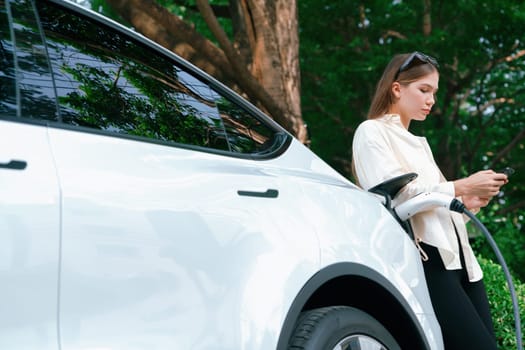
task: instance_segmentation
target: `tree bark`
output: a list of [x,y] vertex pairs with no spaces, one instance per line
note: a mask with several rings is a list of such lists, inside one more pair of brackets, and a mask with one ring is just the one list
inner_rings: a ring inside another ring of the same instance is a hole
[[301,115],[300,88],[299,45],[297,14],[297,5],[295,0],[238,0],[242,4],[244,25],[247,29],[246,32],[250,34],[247,38],[252,54],[251,70],[252,74],[278,103],[283,109],[285,113],[285,119],[290,120],[292,129],[299,140],[307,142],[307,132]]
[[428,36],[430,35],[432,30],[431,11],[431,0],[424,0],[423,3],[424,8],[423,13],[423,28],[422,26],[424,36]]

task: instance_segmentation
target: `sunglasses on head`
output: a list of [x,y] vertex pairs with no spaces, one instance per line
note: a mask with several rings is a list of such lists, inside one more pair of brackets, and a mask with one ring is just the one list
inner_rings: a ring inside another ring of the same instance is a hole
[[436,59],[432,57],[417,51],[415,51],[407,58],[399,68],[395,76],[394,80],[396,80],[401,72],[405,71],[410,68],[422,64],[430,64],[437,68],[440,68]]

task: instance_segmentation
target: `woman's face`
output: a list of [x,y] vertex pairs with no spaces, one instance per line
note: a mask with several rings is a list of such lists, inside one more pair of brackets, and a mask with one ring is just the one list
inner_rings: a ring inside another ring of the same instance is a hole
[[397,100],[391,107],[390,113],[399,114],[402,122],[405,127],[408,128],[410,121],[413,120],[424,121],[426,118],[435,102],[435,95],[438,89],[439,75],[437,71],[435,71],[407,85],[402,85],[395,81],[392,86],[392,90]]

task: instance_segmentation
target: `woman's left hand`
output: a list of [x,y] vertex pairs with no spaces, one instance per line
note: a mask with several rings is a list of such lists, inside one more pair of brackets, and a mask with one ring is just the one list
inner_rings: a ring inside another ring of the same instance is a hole
[[463,195],[462,197],[462,201],[468,210],[471,210],[481,208],[487,206],[491,198],[475,196],[476,195]]

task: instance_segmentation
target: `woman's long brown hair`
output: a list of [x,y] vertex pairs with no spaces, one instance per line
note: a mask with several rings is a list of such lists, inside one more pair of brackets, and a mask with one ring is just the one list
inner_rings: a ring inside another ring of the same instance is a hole
[[425,63],[418,65],[399,73],[398,77],[396,78],[399,68],[412,53],[406,53],[404,54],[398,54],[393,57],[386,67],[380,79],[377,84],[375,92],[372,99],[367,118],[370,119],[374,119],[382,116],[387,113],[392,105],[396,102],[395,97],[392,92],[392,84],[396,81],[402,85],[406,85],[421,78],[422,77],[435,71],[437,71],[437,68],[431,64]]

